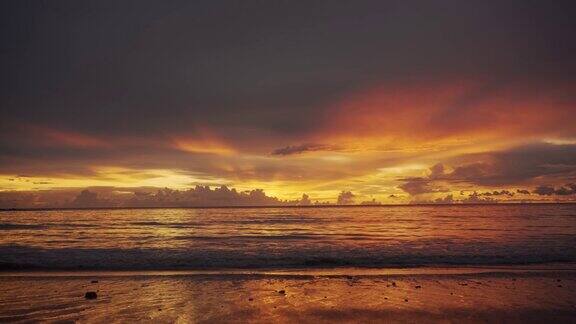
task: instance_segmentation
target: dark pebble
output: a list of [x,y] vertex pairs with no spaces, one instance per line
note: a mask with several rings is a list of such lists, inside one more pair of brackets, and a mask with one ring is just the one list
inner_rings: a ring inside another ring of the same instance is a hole
[[286,294],[285,290],[279,290],[278,293],[284,295]]
[[562,285],[558,285],[557,287],[562,287]]
[[92,280],[91,283],[97,283],[100,281],[96,280]]
[[414,287],[417,289],[419,289],[423,287],[419,285],[418,285]]
[[247,300],[252,301],[253,301],[253,298],[250,298]]
[[85,299],[90,299],[90,300],[98,298],[97,297],[97,293],[93,291],[89,291],[91,292],[86,292],[85,295]]
[[408,299],[404,299],[405,302],[408,302]]

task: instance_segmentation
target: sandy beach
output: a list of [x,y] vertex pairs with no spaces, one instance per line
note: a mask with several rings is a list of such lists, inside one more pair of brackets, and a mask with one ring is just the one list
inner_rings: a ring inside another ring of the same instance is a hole
[[[0,322],[33,322],[37,321],[94,323],[115,322],[180,323],[231,323],[236,322],[267,323],[271,322],[294,323],[373,322],[391,323],[499,323],[573,323],[576,318],[576,271],[565,267],[560,269],[515,268],[364,269],[267,271],[255,272],[237,271],[219,272],[165,272],[151,273],[141,272],[3,273],[0,277]],[[99,296],[94,300],[85,300],[85,292],[94,291]]]

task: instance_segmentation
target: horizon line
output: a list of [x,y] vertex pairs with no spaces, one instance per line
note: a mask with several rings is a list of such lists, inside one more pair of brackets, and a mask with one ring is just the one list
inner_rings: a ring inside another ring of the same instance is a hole
[[360,204],[342,205],[335,204],[315,205],[256,205],[234,206],[156,206],[142,207],[132,206],[88,207],[51,207],[29,208],[0,208],[0,212],[21,211],[48,211],[71,210],[129,210],[152,209],[239,209],[284,208],[351,208],[368,207],[372,208],[383,207],[439,206],[460,206],[513,205],[546,205],[557,204],[576,205],[576,201],[552,201],[548,202],[544,201],[528,202],[495,202],[473,203],[422,203],[382,204],[370,204],[364,205]]

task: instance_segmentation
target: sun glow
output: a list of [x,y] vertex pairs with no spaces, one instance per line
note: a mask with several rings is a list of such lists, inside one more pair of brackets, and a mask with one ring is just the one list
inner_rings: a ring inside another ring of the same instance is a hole
[[177,138],[173,140],[174,146],[178,149],[186,152],[195,153],[201,153],[221,155],[232,155],[236,153],[234,149],[218,140],[214,139],[191,139]]
[[6,175],[0,175],[0,187],[3,190],[16,190],[20,191],[31,190],[38,190],[58,188],[76,188],[100,186],[125,187],[160,187],[183,188],[189,187],[192,182],[202,180],[185,173],[173,170],[161,169],[136,170],[127,168],[103,166],[93,167],[93,173],[89,175],[68,175],[64,174],[48,176]]

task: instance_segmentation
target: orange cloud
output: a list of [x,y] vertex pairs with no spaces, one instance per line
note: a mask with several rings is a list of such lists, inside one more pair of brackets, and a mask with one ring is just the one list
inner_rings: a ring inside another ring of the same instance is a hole
[[236,153],[236,152],[233,148],[218,140],[213,138],[202,138],[198,139],[186,138],[173,138],[172,141],[175,148],[186,152],[197,153],[203,153],[221,155],[232,155]]
[[479,82],[449,82],[384,85],[347,95],[329,109],[324,124],[310,141],[361,150],[404,151],[418,151],[450,148],[456,146],[475,145],[477,150],[479,144],[489,143],[488,149],[507,143],[514,144],[531,140],[539,140],[546,136],[559,137],[575,135],[571,121],[576,119],[576,111],[557,98],[568,89],[560,89],[558,95],[553,91],[546,91],[544,95],[529,87],[520,88],[513,85],[495,85]]

